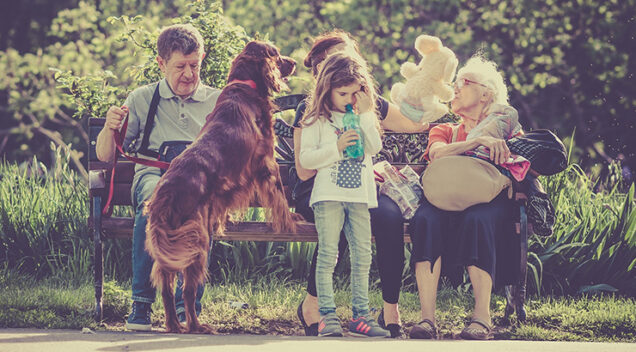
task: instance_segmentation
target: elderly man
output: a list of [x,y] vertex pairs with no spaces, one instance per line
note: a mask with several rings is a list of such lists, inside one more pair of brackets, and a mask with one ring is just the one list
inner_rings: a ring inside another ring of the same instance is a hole
[[[204,124],[207,116],[215,106],[220,90],[201,84],[199,73],[204,54],[203,40],[199,32],[192,25],[173,25],[163,29],[157,40],[157,62],[164,76],[162,80],[139,88],[130,93],[122,107],[111,106],[108,110],[104,127],[98,136],[96,150],[98,158],[103,161],[112,161],[116,156],[115,136],[120,130],[124,119],[128,114],[128,125],[123,144],[125,151],[155,157],[163,144],[167,142],[194,140]],[[132,310],[126,322],[126,328],[131,330],[146,331],[151,330],[151,304],[155,301],[156,290],[151,286],[150,279],[152,260],[144,246],[145,238],[146,218],[142,213],[144,203],[152,194],[161,176],[161,169],[137,164],[132,187],[132,200],[135,211],[135,219],[133,233],[133,251]],[[175,297],[179,321],[185,321],[184,309],[180,282]],[[197,315],[201,310],[200,299],[203,293],[203,285],[197,290],[196,309]],[[146,128],[146,120],[151,122]]]

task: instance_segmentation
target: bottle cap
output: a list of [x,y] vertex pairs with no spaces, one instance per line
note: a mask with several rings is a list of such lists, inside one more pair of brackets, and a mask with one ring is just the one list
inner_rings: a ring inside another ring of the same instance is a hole
[[353,112],[353,108],[351,104],[348,104],[345,106],[346,112]]

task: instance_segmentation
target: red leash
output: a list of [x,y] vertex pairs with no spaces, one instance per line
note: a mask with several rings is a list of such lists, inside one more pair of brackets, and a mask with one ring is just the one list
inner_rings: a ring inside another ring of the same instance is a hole
[[[128,115],[125,116],[123,126],[119,132],[115,133],[115,141],[118,151],[127,159],[135,163],[158,168],[165,169],[169,167],[170,163],[157,160],[152,160],[135,157],[124,152],[122,146],[126,134],[128,122]],[[113,208],[111,205],[114,191],[114,182],[117,158],[115,156],[111,173],[108,198],[102,212],[103,216],[111,216]],[[128,108],[122,107],[127,113]]]

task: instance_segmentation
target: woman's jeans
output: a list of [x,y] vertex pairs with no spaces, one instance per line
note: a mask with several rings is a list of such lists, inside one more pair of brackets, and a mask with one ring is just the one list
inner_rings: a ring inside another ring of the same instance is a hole
[[319,247],[316,268],[316,282],[318,298],[319,311],[322,316],[336,311],[333,288],[333,275],[337,260],[340,234],[343,229],[350,248],[352,304],[353,319],[363,316],[368,316],[369,310],[368,290],[369,284],[369,273],[371,262],[371,233],[370,216],[367,203],[356,203],[329,201],[314,203],[313,207],[316,227],[318,234]]
[[[133,233],[132,261],[133,267],[132,290],[132,300],[137,302],[152,303],[155,301],[156,291],[150,281],[150,275],[153,263],[153,260],[145,249],[146,229],[147,217],[142,214],[145,201],[150,198],[160,178],[159,174],[153,174],[149,173],[141,177],[135,185],[133,203],[135,210],[135,215]],[[181,275],[179,275],[175,296],[176,308],[177,314],[185,311],[182,293],[182,284]],[[195,309],[197,313],[201,311],[201,305],[200,301],[204,290],[204,285],[200,285],[197,289],[195,304]]]

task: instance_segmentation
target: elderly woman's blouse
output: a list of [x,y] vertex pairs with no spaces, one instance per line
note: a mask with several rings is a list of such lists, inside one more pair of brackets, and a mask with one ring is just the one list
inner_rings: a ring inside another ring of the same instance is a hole
[[[429,156],[430,146],[437,142],[443,142],[446,144],[450,144],[452,141],[453,130],[451,129],[457,124],[450,123],[446,123],[437,126],[431,129],[429,133],[428,145],[424,153],[424,157],[425,157],[427,161],[430,161]],[[465,130],[465,126],[463,123],[459,125],[457,135],[455,142],[461,142],[466,140],[468,134]]]

